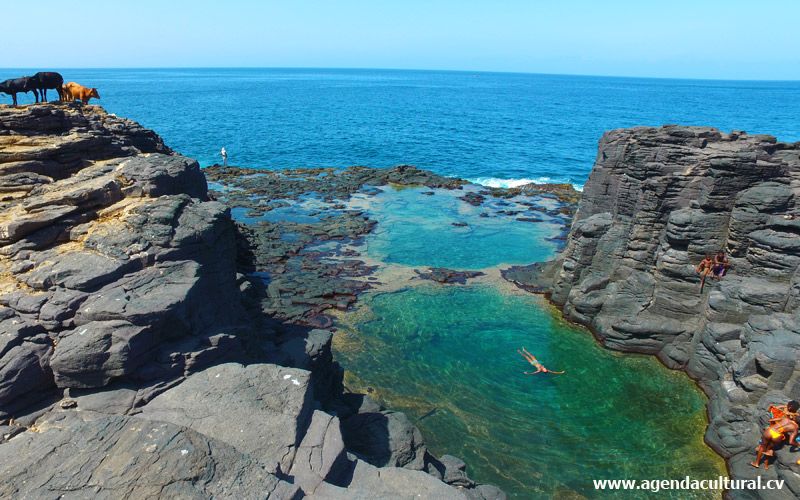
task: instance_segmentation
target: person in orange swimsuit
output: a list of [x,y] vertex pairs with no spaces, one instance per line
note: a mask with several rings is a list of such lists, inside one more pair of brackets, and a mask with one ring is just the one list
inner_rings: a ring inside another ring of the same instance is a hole
[[770,420],[770,426],[764,430],[761,441],[756,448],[757,455],[755,461],[750,463],[752,467],[759,468],[762,457],[766,455],[765,466],[766,471],[769,467],[769,458],[774,455],[774,448],[786,439],[786,434],[789,433],[788,442],[791,446],[800,446],[796,440],[800,427],[797,422],[797,413],[800,408],[800,404],[796,401],[789,401],[786,406],[786,413]]
[[706,253],[703,260],[698,264],[695,270],[701,277],[701,283],[700,292],[702,293],[704,286],[706,278],[712,273],[714,262],[710,253]]
[[523,347],[521,350],[516,351],[521,355],[532,365],[538,369],[534,372],[523,372],[527,375],[534,375],[539,373],[562,374],[566,372],[562,371],[555,371],[549,370],[542,365],[536,358]]

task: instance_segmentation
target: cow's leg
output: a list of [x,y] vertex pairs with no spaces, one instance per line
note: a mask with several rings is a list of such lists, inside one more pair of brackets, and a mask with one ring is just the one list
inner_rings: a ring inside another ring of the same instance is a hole
[[41,89],[42,97],[42,102],[47,102],[47,88],[45,87]]
[[37,89],[33,89],[33,91],[35,98],[35,103],[39,103],[40,101],[39,97],[39,93],[38,93]]
[[12,93],[12,99],[13,105],[14,107],[18,106],[17,99],[17,95],[16,93]]

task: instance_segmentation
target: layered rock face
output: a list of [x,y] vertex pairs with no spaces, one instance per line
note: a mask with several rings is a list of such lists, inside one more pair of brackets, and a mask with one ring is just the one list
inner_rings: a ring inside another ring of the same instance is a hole
[[156,135],[131,122],[92,110],[44,106],[24,110],[4,109],[0,111],[0,303],[2,342],[0,349],[0,416],[13,416],[17,410],[58,390],[102,387],[121,377],[156,381],[187,374],[231,346],[236,323],[243,317],[236,284],[234,228],[225,206],[206,200],[206,180],[195,161],[171,153]]
[[329,330],[267,328],[262,312],[250,309],[244,293],[252,291],[252,283],[237,271],[237,229],[226,206],[208,199],[205,177],[195,161],[172,153],[155,133],[92,106],[49,104],[20,108],[0,107],[0,476],[0,497],[92,497],[293,498],[504,498],[498,489],[473,483],[463,473],[463,465],[429,455],[418,431],[404,416],[384,410],[362,396],[341,394],[340,372],[331,357]]
[[[707,442],[727,459],[734,478],[752,478],[757,475],[787,480],[783,492],[763,492],[765,498],[795,498],[800,495],[800,479],[795,462],[800,456],[785,446],[776,452],[777,464],[767,472],[749,467],[771,404],[800,398],[800,148],[800,144],[778,143],[774,137],[733,132],[727,135],[711,128],[667,126],[660,128],[635,128],[608,132],[602,137],[595,166],[587,184],[564,252],[556,270],[551,298],[570,319],[590,327],[604,344],[615,349],[656,354],[667,366],[683,369],[696,379],[710,397]],[[702,292],[695,267],[704,256],[722,249],[727,252],[732,267],[720,281],[708,279]],[[752,493],[730,492],[735,497],[748,497]]]

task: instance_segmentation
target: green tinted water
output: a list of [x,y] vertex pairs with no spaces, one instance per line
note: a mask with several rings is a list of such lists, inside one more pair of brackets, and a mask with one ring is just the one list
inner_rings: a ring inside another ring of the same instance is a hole
[[[367,295],[360,310],[344,318],[335,339],[336,357],[349,372],[348,385],[358,388],[374,387],[377,396],[389,407],[407,412],[417,422],[434,454],[450,453],[465,459],[470,475],[478,481],[496,484],[516,498],[610,497],[594,490],[591,479],[682,479],[687,475],[697,479],[711,479],[725,474],[723,461],[701,442],[705,426],[705,398],[685,375],[667,370],[651,357],[618,354],[599,347],[588,332],[561,322],[537,296],[504,292],[487,285],[460,287],[423,285],[398,292]],[[536,355],[543,364],[552,370],[566,370],[566,375],[523,375],[531,368],[515,350],[523,346]],[[661,498],[692,498],[691,492],[660,493]],[[649,498],[652,494],[619,493],[624,498]],[[719,497],[719,492],[698,492],[695,497]]]
[[[438,191],[433,195],[424,195],[424,189],[386,189],[379,195],[355,200],[379,223],[362,248],[371,259],[388,265],[377,275],[394,293],[372,293],[359,299],[360,308],[340,319],[334,342],[337,358],[348,371],[347,384],[358,391],[370,387],[388,408],[404,411],[417,422],[434,454],[453,454],[466,460],[471,478],[497,485],[516,498],[587,498],[616,496],[595,491],[591,479],[713,479],[725,474],[724,462],[702,443],[705,426],[705,397],[684,374],[667,370],[655,358],[615,353],[599,346],[588,331],[564,323],[542,299],[498,281],[496,268],[502,264],[530,263],[551,258],[557,247],[550,239],[563,225],[536,207],[557,208],[557,202],[543,198],[503,200],[488,198],[477,208],[459,199],[465,191]],[[417,280],[403,281],[412,274],[410,267],[439,266],[460,269],[484,269],[490,276],[464,286],[443,286]],[[515,351],[524,346],[551,370],[567,370],[565,375],[523,375],[533,368]],[[718,497],[720,492],[660,492],[662,498]],[[651,493],[618,492],[621,498],[650,498]],[[520,222],[519,217],[540,219],[544,222]]]

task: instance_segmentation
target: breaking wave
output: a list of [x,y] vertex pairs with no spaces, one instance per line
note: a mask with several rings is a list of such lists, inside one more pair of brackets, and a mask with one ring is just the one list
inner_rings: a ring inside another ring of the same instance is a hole
[[555,179],[548,177],[525,178],[513,179],[506,179],[491,177],[477,177],[479,178],[467,179],[470,182],[488,187],[499,188],[511,188],[523,186],[523,185],[532,183],[537,184],[560,183],[570,183],[578,191],[583,191],[583,185],[570,182],[569,180]]

